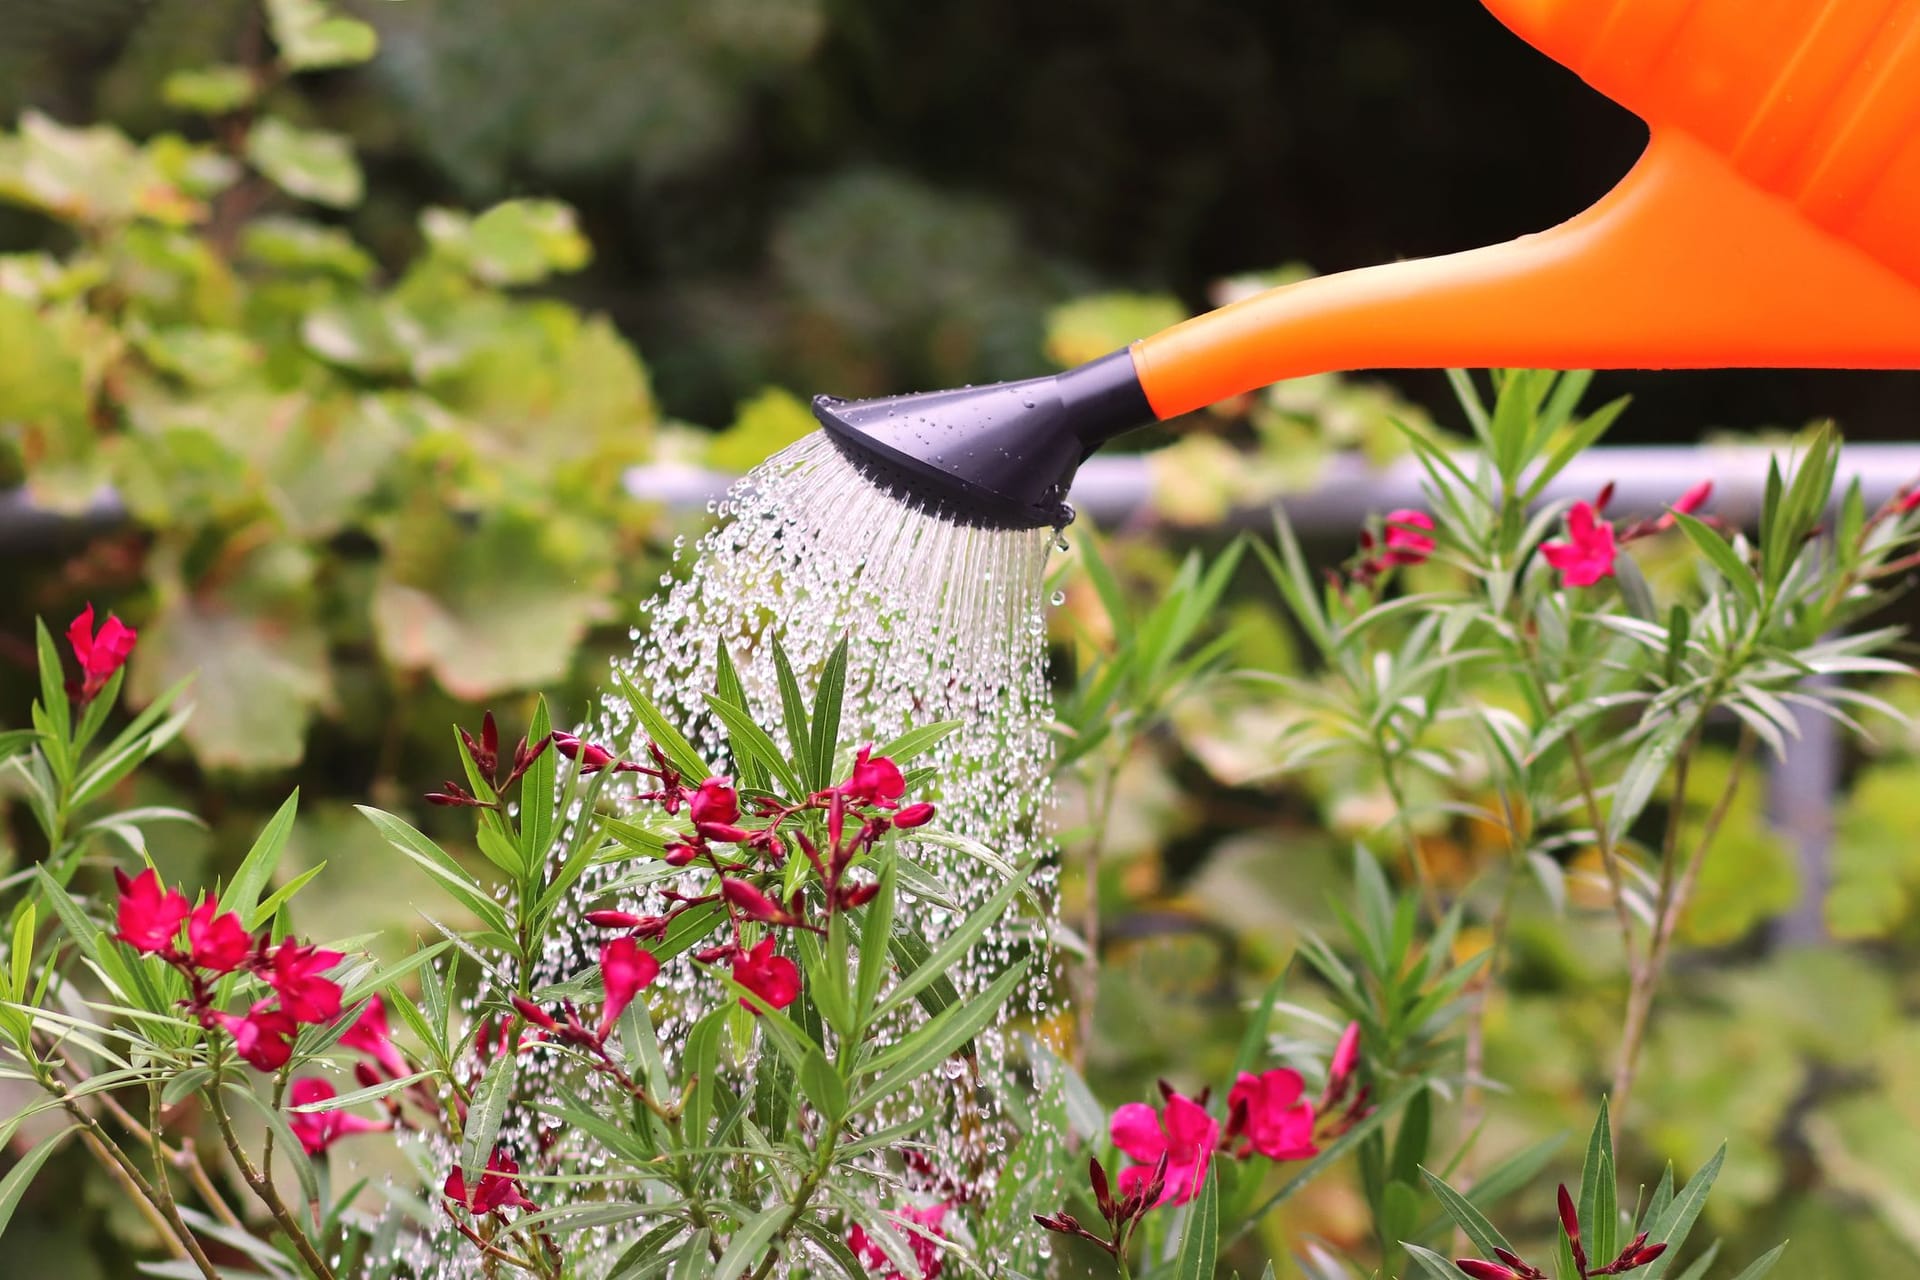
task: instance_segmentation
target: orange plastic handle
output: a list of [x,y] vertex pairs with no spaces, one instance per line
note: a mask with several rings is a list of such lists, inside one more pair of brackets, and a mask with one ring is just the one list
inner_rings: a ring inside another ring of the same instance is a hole
[[1611,193],[1588,211],[1546,232],[1465,253],[1362,269],[1285,286],[1201,316],[1134,344],[1134,365],[1154,411],[1163,419],[1281,379],[1332,370],[1399,367],[1676,368],[1741,367],[1920,368],[1920,0],[1484,0],[1515,31],[1648,120],[1652,137],[1643,158]]

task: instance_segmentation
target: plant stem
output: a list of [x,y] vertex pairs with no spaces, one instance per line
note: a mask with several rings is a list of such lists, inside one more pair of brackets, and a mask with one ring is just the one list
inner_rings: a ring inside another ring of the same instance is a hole
[[[1472,1006],[1469,1011],[1465,1038],[1463,1099],[1459,1130],[1471,1140],[1485,1119],[1484,1061],[1485,1057],[1485,1017],[1498,976],[1520,871],[1517,858],[1525,842],[1519,838],[1511,806],[1502,806],[1508,809],[1509,863],[1500,902],[1490,926],[1489,957],[1486,970],[1480,977]],[[1475,1163],[1471,1147],[1462,1155],[1457,1188],[1464,1192],[1474,1184]]]
[[272,1181],[270,1172],[263,1172],[256,1167],[235,1134],[230,1117],[219,1094],[222,1084],[221,1061],[215,1057],[213,1080],[203,1091],[215,1118],[224,1143],[249,1187],[268,1209],[305,1264],[319,1280],[337,1280],[299,1223],[290,1212]]
[[[42,1086],[58,1100],[63,1108],[82,1128],[84,1142],[117,1181],[134,1195],[135,1201],[167,1242],[174,1255],[191,1259],[207,1280],[221,1280],[196,1239],[180,1217],[169,1192],[163,1197],[89,1113],[69,1093],[65,1085],[50,1073],[41,1080]],[[165,1180],[164,1167],[156,1167],[156,1176]]]
[[[774,1235],[774,1242],[784,1242],[804,1214],[814,1194],[830,1170],[839,1132],[838,1124],[832,1124],[822,1137],[813,1166],[808,1171],[795,1191],[789,1211]],[[749,1276],[748,1280],[766,1280],[779,1257],[779,1250],[770,1247],[765,1256]]]
[[1694,890],[1706,856],[1741,785],[1754,742],[1751,731],[1743,728],[1727,784],[1718,798],[1685,865],[1676,877],[1679,834],[1683,820],[1690,760],[1698,740],[1698,728],[1690,738],[1676,766],[1676,786],[1663,851],[1659,905],[1646,959],[1634,969],[1619,1054],[1612,1083],[1610,1113],[1617,1141],[1631,1096],[1653,1004],[1677,927]]
[[1073,1057],[1074,1068],[1084,1074],[1095,1028],[1101,945],[1101,912],[1100,889],[1102,858],[1110,827],[1119,774],[1127,758],[1123,749],[1103,775],[1100,784],[1100,797],[1094,812],[1094,826],[1086,853],[1086,894],[1081,933],[1088,953],[1081,967],[1077,993],[1079,1006]]
[[1376,731],[1373,740],[1379,766],[1392,803],[1408,859],[1414,871],[1423,907],[1431,926],[1438,928],[1444,916],[1438,890],[1424,859],[1408,813],[1405,796],[1397,775],[1394,758],[1386,744],[1383,731]]

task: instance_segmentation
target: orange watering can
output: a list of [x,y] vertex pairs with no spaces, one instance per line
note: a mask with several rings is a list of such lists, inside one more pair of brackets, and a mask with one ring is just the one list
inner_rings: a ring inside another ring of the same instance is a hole
[[1287,378],[1332,370],[1477,366],[1665,369],[1727,367],[1920,368],[1920,0],[1484,0],[1512,30],[1645,119],[1652,135],[1643,157],[1611,193],[1583,214],[1543,233],[1455,255],[1376,266],[1281,287],[1187,321],[1082,367],[1048,378],[855,402],[818,397],[814,412],[847,454],[881,481],[970,523],[1035,526],[1059,521],[1063,494],[1081,460],[1115,434]]

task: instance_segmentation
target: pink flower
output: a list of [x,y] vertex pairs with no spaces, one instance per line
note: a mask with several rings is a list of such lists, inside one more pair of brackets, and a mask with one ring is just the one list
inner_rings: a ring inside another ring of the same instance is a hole
[[533,1211],[537,1207],[523,1196],[517,1184],[518,1164],[497,1148],[492,1153],[478,1186],[469,1192],[461,1169],[457,1166],[450,1172],[443,1189],[446,1196],[475,1214],[496,1213],[509,1206]]
[[888,757],[871,757],[872,745],[868,744],[859,749],[853,769],[848,780],[836,789],[847,798],[873,804],[885,805],[898,800],[905,792],[904,777],[896,764]]
[[689,817],[696,824],[732,824],[737,822],[740,812],[737,793],[726,777],[710,777],[703,782],[693,794],[689,803]]
[[[292,1111],[288,1117],[289,1126],[308,1155],[320,1155],[337,1139],[357,1133],[384,1131],[389,1128],[388,1124],[341,1111],[311,1112]],[[329,1100],[337,1096],[334,1087],[324,1080],[309,1078],[294,1082],[290,1092],[291,1106],[299,1107]]]
[[1140,1164],[1119,1172],[1120,1193],[1129,1194],[1152,1177],[1153,1167],[1164,1154],[1167,1160],[1165,1186],[1156,1204],[1183,1204],[1190,1200],[1204,1183],[1211,1155],[1219,1141],[1219,1125],[1197,1102],[1171,1091],[1167,1093],[1164,1123],[1152,1107],[1139,1103],[1124,1104],[1114,1112],[1109,1129],[1115,1146]]
[[892,821],[895,827],[905,829],[915,828],[924,824],[932,819],[935,813],[935,807],[929,803],[922,802],[904,807],[895,814]]
[[282,1006],[291,1017],[301,1023],[319,1023],[335,1017],[340,1012],[342,992],[337,984],[321,976],[344,958],[343,953],[295,944],[290,938],[279,944],[271,956],[271,968],[264,976],[279,996]]
[[342,1046],[364,1053],[375,1060],[394,1079],[407,1075],[407,1064],[392,1040],[382,1001],[378,995],[370,998],[353,1025],[339,1041]]
[[1616,550],[1614,530],[1609,522],[1598,520],[1591,504],[1581,502],[1574,506],[1567,519],[1568,541],[1542,543],[1541,553],[1549,564],[1562,572],[1564,585],[1571,587],[1589,586],[1613,574]]
[[289,1060],[298,1026],[292,1017],[267,1000],[253,1005],[246,1015],[214,1014],[215,1020],[233,1037],[237,1054],[255,1068],[263,1072],[275,1072]]
[[93,627],[94,611],[90,603],[70,624],[67,637],[81,669],[83,678],[78,691],[78,698],[83,703],[91,701],[128,659],[137,641],[137,631],[125,625],[111,613],[95,635]]
[[172,945],[190,910],[188,900],[177,890],[164,890],[155,869],[149,868],[131,880],[119,868],[113,872],[121,895],[117,907],[117,937],[142,952],[150,954],[166,950]]
[[252,948],[252,939],[237,914],[230,912],[216,914],[218,904],[210,897],[193,910],[188,922],[188,937],[191,959],[195,965],[220,973],[229,973],[240,967],[246,960]]
[[1301,1075],[1288,1069],[1273,1069],[1258,1076],[1242,1072],[1229,1093],[1228,1138],[1246,1137],[1247,1147],[1274,1161],[1309,1159],[1319,1151],[1313,1140],[1316,1114],[1311,1103],[1300,1101],[1304,1086]]
[[1429,536],[1435,527],[1434,522],[1426,513],[1410,509],[1396,509],[1386,516],[1385,562],[1395,565],[1416,565],[1424,562],[1436,548],[1435,538]]
[[605,992],[605,999],[598,1034],[603,1041],[615,1023],[640,990],[650,985],[660,971],[659,962],[651,952],[641,949],[632,937],[620,937],[607,944],[602,950],[600,964]]
[[[800,991],[799,969],[791,959],[774,954],[774,938],[768,937],[763,939],[748,952],[735,958],[732,968],[732,977],[735,982],[758,997],[773,1009],[781,1009],[792,1003]],[[757,1014],[761,1011],[748,1000],[742,997],[740,1004]]]
[[[919,1273],[919,1280],[934,1280],[942,1273],[943,1261],[937,1241],[946,1239],[942,1228],[947,1210],[946,1205],[936,1204],[920,1210],[901,1208],[888,1214],[900,1227],[911,1248]],[[869,1275],[882,1280],[916,1280],[897,1270],[883,1248],[856,1224],[847,1237],[848,1247],[868,1270]]]

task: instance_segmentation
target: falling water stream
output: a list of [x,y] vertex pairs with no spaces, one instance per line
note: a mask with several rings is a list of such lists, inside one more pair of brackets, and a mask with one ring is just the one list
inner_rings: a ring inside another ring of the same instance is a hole
[[[956,719],[962,726],[914,763],[937,768],[936,793],[939,827],[978,842],[1017,866],[1046,851],[1051,709],[1044,672],[1044,574],[1056,530],[966,527],[876,487],[819,432],[761,464],[716,505],[717,524],[691,549],[675,547],[680,576],[662,577],[662,592],[646,605],[626,673],[712,762],[724,760],[724,735],[707,708],[720,646],[726,645],[757,721],[780,739],[782,720],[771,638],[777,634],[805,688],[843,636],[850,639],[842,742],[885,742],[909,727]],[[977,1038],[977,1068],[953,1060],[904,1096],[902,1115],[932,1113],[918,1140],[932,1148],[916,1170],[874,1159],[871,1184],[881,1205],[934,1203],[965,1184],[999,1224],[1024,1224],[1055,1184],[1050,1170],[1060,1157],[1059,1081],[1022,1063],[1012,1026],[1033,1026],[1058,1012],[1047,959],[1057,917],[1053,858],[1045,857],[1031,887],[1044,912],[1008,913],[949,974],[962,998],[981,990],[1017,956],[1036,954],[1029,976],[994,1027]],[[966,852],[920,840],[906,850],[945,889],[950,906],[927,899],[903,904],[932,945],[997,887],[999,877]],[[651,991],[663,1052],[723,996],[714,978],[683,958],[668,965]],[[1044,1233],[1008,1227],[998,1239],[973,1241],[979,1263],[992,1272],[1036,1273],[1044,1261]],[[544,1172],[598,1169],[590,1146],[508,1127],[502,1137],[521,1151],[543,1150]],[[625,699],[614,692],[600,706],[593,735],[618,753],[637,758],[646,744]],[[470,1247],[451,1234],[430,1242],[421,1272],[436,1279],[469,1274]],[[597,935],[556,940],[550,978],[563,979],[599,946]],[[595,1230],[605,1260],[618,1255],[648,1224],[637,1222]],[[542,1076],[525,1063],[518,1091],[529,1100],[540,1096]],[[605,879],[583,883],[574,920],[600,893]],[[624,909],[654,913],[667,905],[657,897],[618,902]],[[1014,1117],[1023,1110],[1041,1119],[1024,1143]],[[521,1106],[522,1125],[540,1123],[530,1106]],[[562,1183],[536,1188],[559,1201]]]

